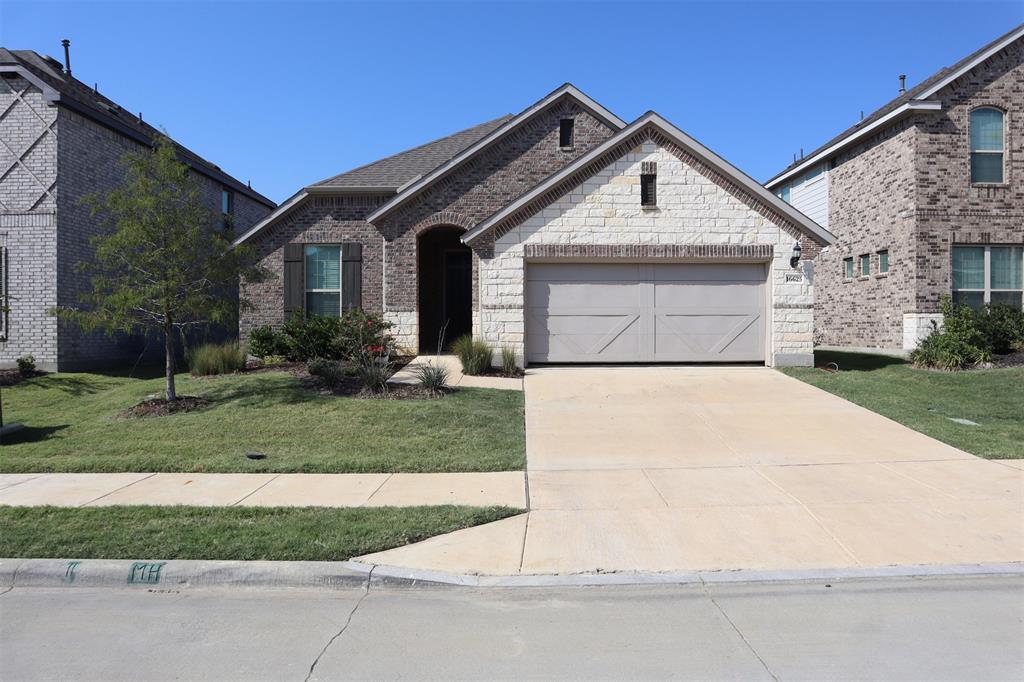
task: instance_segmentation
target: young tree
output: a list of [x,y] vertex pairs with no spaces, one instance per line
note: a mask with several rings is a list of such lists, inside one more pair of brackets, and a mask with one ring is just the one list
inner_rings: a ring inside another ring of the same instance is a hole
[[80,325],[86,331],[101,329],[109,332],[159,331],[164,335],[167,401],[176,400],[175,377],[175,336],[191,326],[234,321],[240,302],[232,294],[242,275],[256,280],[260,272],[248,266],[248,251],[231,247],[229,234],[217,227],[221,216],[209,207],[187,165],[178,161],[174,144],[165,137],[158,139],[153,149],[125,155],[123,159],[126,173],[122,186],[105,194],[86,197],[85,202],[108,229],[91,240],[96,255],[80,262],[77,269],[90,277],[92,287],[80,297],[80,306],[57,309],[57,315]]

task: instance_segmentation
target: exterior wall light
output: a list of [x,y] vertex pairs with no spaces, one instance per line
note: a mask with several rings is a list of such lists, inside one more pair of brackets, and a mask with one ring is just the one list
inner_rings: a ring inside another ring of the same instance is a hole
[[801,257],[802,248],[799,242],[795,242],[793,247],[792,254],[790,260],[790,264],[791,268],[797,268],[799,262]]

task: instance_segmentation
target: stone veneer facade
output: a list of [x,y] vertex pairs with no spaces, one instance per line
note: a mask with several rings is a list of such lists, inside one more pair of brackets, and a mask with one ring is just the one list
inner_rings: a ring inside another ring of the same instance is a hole
[[[829,224],[838,241],[819,257],[815,311],[817,342],[824,345],[910,351],[940,321],[939,298],[951,293],[953,244],[1024,244],[1024,63],[1024,41],[1019,39],[928,99],[942,102],[942,111],[916,113],[863,142],[836,155],[828,172]],[[1005,182],[999,185],[974,185],[970,182],[969,113],[980,106],[992,106],[1005,111]],[[873,273],[867,277],[844,278],[843,259],[871,253]],[[878,274],[877,251],[889,249],[890,269],[886,275]]]
[[[91,251],[90,239],[102,229],[81,201],[86,194],[114,189],[123,178],[122,155],[143,149],[140,143],[61,106],[46,102],[41,91],[22,77],[0,78],[0,129],[8,146],[25,154],[0,181],[0,243],[5,247],[7,263],[6,294],[9,309],[0,341],[0,366],[11,366],[18,357],[31,354],[40,368],[51,370],[111,366],[137,358],[146,345],[142,337],[83,333],[77,327],[59,321],[48,312],[58,305],[77,305],[79,293],[88,286],[87,277],[74,269]],[[235,191],[234,218],[236,228],[244,230],[269,213],[272,208]],[[219,211],[222,184],[196,173],[212,207]],[[150,344],[157,356],[163,353],[161,344]]]
[[[481,259],[479,336],[495,346],[513,346],[521,358],[524,352],[524,270],[531,258],[553,259],[689,262],[759,261],[770,263],[769,300],[766,311],[767,364],[810,365],[812,358],[813,308],[813,263],[805,259],[795,271],[788,262],[798,235],[782,228],[716,182],[652,140],[647,140],[495,240],[492,257]],[[657,208],[643,208],[640,204],[640,176],[644,161],[657,163]],[[787,275],[799,275],[800,282],[787,281]]]

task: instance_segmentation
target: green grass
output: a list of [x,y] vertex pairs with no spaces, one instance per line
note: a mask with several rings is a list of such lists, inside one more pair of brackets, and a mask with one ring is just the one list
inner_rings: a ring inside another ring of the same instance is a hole
[[[917,369],[900,359],[876,355],[819,351],[815,355],[815,365],[836,362],[841,372],[834,374],[811,368],[784,368],[785,373],[883,415],[922,433],[981,457],[992,459],[1024,458],[1024,368],[1007,368],[958,372],[945,372]],[[962,418],[977,422],[979,426],[961,425],[948,418]]]
[[8,558],[50,558],[167,560],[178,559],[234,560],[341,560],[422,540],[432,536],[505,518],[522,511],[503,507],[470,507],[448,506],[393,508],[240,508],[115,506],[104,508],[0,507],[0,556]]
[[[439,472],[521,470],[526,465],[522,392],[466,388],[436,400],[368,400],[320,395],[303,387],[298,380],[284,371],[205,378],[178,377],[178,394],[203,396],[216,402],[202,411],[130,420],[117,415],[149,395],[162,392],[163,380],[94,374],[51,374],[2,389],[4,419],[25,423],[26,429],[8,438],[0,449],[0,472]],[[264,460],[247,460],[244,455],[251,450],[267,454]]]

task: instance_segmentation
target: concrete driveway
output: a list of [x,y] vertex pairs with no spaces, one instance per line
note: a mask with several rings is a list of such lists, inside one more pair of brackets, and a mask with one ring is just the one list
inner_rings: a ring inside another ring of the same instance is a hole
[[979,459],[773,370],[762,368],[558,368],[529,371],[526,381],[529,514],[363,558],[368,562],[462,573],[512,574],[739,569],[804,569],[870,566],[1024,561],[1024,471],[1009,464]]

